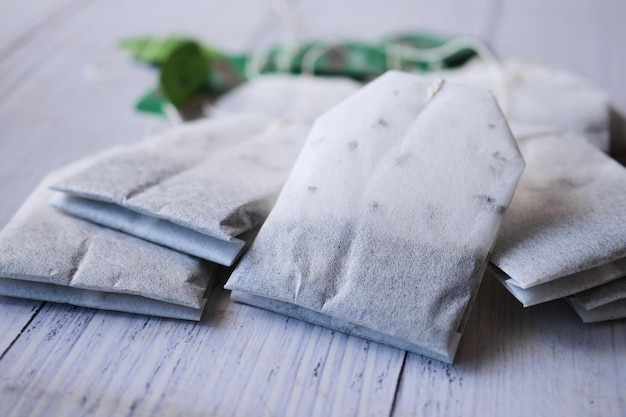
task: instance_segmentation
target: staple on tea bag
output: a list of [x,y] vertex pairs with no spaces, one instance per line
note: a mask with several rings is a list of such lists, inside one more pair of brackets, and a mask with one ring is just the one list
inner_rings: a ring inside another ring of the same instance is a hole
[[214,266],[198,259],[64,214],[47,204],[53,192],[48,189],[49,185],[81,167],[74,165],[47,177],[26,201],[22,207],[0,234],[0,294],[46,301],[60,302],[83,306],[168,317],[199,320],[206,303],[206,297],[213,278]]
[[626,272],[626,233],[623,228],[626,211],[626,169],[579,137],[571,133],[537,135],[519,142],[520,149],[528,164],[505,218],[490,261],[500,270],[494,271],[509,290],[526,306],[570,295],[622,277]]
[[456,70],[446,71],[432,76],[445,78],[455,82],[482,87],[492,90],[509,122],[546,126],[551,126],[578,133],[599,149],[605,152],[609,151],[609,120],[610,110],[608,97],[606,93],[585,80],[561,70],[553,69],[531,61],[518,58],[510,58],[502,61],[500,65],[494,65],[476,60]]
[[226,284],[233,299],[289,315],[337,330],[450,362],[453,358],[471,305],[482,277],[502,216],[508,205],[524,165],[514,140],[493,96],[485,90],[426,80],[414,75],[392,71],[387,73],[318,118],[275,206],[250,249],[244,256]]
[[220,97],[216,102],[210,116],[243,112],[252,112],[280,118],[286,117],[297,120],[312,122],[321,114],[359,89],[361,84],[348,78],[336,77],[319,77],[300,75],[296,76],[287,74],[273,74],[260,76],[247,83],[243,84]]
[[233,116],[200,122],[166,134],[165,138],[151,139],[88,159],[85,168],[55,184],[53,188],[69,194],[52,202],[59,208],[79,217],[209,260],[228,266],[232,265],[245,245],[246,233],[252,233],[269,212],[281,188],[310,128],[308,124],[286,120],[271,120],[261,116]]

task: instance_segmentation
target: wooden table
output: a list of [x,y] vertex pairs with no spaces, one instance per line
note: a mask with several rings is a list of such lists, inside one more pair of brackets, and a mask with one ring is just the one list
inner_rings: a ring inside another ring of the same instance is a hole
[[[626,416],[626,321],[586,325],[561,301],[524,309],[489,275],[483,284],[453,366],[229,301],[226,292],[217,294],[201,322],[194,323],[0,297],[0,416],[127,416],[332,416],[368,415],[379,416]],[[111,145],[136,141],[160,124],[131,110],[134,101],[155,82],[155,72],[131,64],[114,49],[116,41],[126,35],[186,32],[231,50],[250,50],[281,41],[289,32],[298,39],[357,37],[370,40],[399,30],[426,29],[447,33],[476,35],[488,42],[500,57],[518,53],[577,73],[607,90],[618,113],[626,114],[626,4],[621,0],[476,0],[417,1],[245,0],[215,1],[3,0],[0,4],[0,225],[4,225],[48,171]]]

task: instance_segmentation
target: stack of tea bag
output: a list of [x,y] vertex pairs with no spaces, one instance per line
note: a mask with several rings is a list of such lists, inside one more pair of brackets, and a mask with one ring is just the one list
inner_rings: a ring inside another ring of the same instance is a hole
[[494,92],[509,121],[527,165],[509,210],[505,217],[491,260],[495,274],[510,292],[526,306],[566,297],[570,303],[585,322],[598,321],[626,317],[626,295],[624,279],[626,271],[626,168],[603,153],[609,148],[609,106],[606,94],[575,76],[524,60],[510,59],[497,66],[476,62],[460,70],[444,73],[445,78],[466,84],[489,88]]
[[569,298],[568,301],[583,320],[586,323],[617,319],[626,317],[626,277],[608,283],[577,294]]
[[48,204],[54,192],[49,189],[50,185],[81,168],[80,163],[51,174],[41,183],[10,222],[0,233],[0,294],[24,298],[65,303],[81,306],[192,320],[199,320],[209,295],[215,271],[213,266],[196,258],[111,230],[65,215]]
[[217,264],[228,266],[233,264],[269,212],[309,131],[312,118],[357,89],[358,85],[350,81],[318,79],[307,80],[305,89],[300,79],[284,76],[283,84],[292,94],[282,98],[285,105],[295,109],[289,118],[279,118],[270,112],[262,112],[256,94],[234,92],[247,105],[231,106],[231,114],[185,124],[132,145],[117,147],[87,158],[47,177],[0,234],[0,294],[98,308],[169,317],[199,320],[213,284]]

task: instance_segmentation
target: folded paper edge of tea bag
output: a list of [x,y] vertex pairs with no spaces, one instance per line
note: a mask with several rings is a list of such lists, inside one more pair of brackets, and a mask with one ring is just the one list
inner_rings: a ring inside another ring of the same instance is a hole
[[626,273],[623,277],[605,284],[595,287],[580,293],[574,294],[571,298],[579,305],[587,310],[590,310],[610,303],[622,299],[626,299]]
[[82,289],[47,283],[0,277],[0,295],[49,302],[61,303],[84,307],[152,316],[196,321],[200,320],[211,291],[211,285],[205,294],[199,308],[188,307],[135,295]]
[[[215,135],[232,139],[232,144],[211,148],[211,140],[197,137],[195,142],[205,143],[201,151],[192,152],[199,157],[193,161],[186,161],[175,169],[163,167],[163,172],[156,173],[149,169],[145,184],[126,186],[124,178],[134,177],[132,167],[147,164],[151,167],[163,165],[170,157],[161,150],[155,154],[160,158],[155,159],[150,151],[160,147],[145,148],[145,140],[129,147],[130,161],[125,160],[126,154],[87,157],[83,169],[51,185],[53,190],[90,200],[112,204],[146,216],[171,222],[193,231],[225,241],[232,241],[242,234],[257,226],[260,217],[266,217],[272,202],[284,182],[284,178],[277,180],[276,175],[286,177],[301,147],[301,139],[305,138],[311,125],[287,119],[273,119],[263,115],[257,114],[265,122],[260,126],[251,125],[244,120],[239,123],[245,131],[245,139],[237,140],[228,132],[219,132]],[[229,175],[237,173],[248,177],[236,177],[226,190],[218,187],[215,195],[208,195],[207,190],[220,183],[213,178],[207,185],[208,176],[216,173],[206,168],[216,166]],[[269,188],[258,187],[260,181],[251,181],[250,175],[273,175]],[[249,152],[260,147],[264,153],[262,158],[250,157]],[[252,116],[252,112],[227,117],[230,121]],[[223,121],[207,119],[211,123],[218,125]],[[115,191],[113,184],[121,184],[122,189]],[[182,188],[175,187],[174,183],[185,184]],[[258,186],[243,186],[252,183]],[[165,148],[169,155],[173,151]],[[286,135],[291,141],[284,141]],[[222,198],[227,192],[229,198]]]
[[596,308],[587,310],[576,302],[572,297],[566,298],[566,300],[582,320],[585,323],[592,323],[626,318],[626,299],[620,299]]
[[449,342],[448,352],[438,352],[371,329],[348,321],[317,312],[295,304],[248,293],[241,291],[233,290],[230,295],[231,300],[267,310],[310,323],[349,335],[358,337],[410,352],[430,357],[448,363],[452,363],[462,335],[456,332]]
[[228,241],[198,232],[167,220],[154,217],[130,210],[119,205],[63,193],[57,193],[51,202],[52,205],[66,213],[128,234],[152,242],[210,261],[226,266],[232,266],[242,253],[247,242],[234,238]]
[[[614,268],[614,264],[626,264],[626,257],[617,261],[550,281],[527,288],[523,288],[517,285],[512,278],[500,269],[494,263],[489,263],[489,269],[511,294],[522,303],[524,307],[529,307],[569,296],[621,278],[623,274],[619,272],[619,268]],[[608,271],[600,280],[590,280],[590,278],[602,273]]]

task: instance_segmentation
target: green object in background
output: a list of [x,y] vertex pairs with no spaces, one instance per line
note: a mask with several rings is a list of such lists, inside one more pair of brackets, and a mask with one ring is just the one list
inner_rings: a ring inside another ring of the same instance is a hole
[[161,65],[160,72],[160,89],[164,96],[176,107],[181,107],[197,94],[205,90],[208,86],[209,70],[209,66],[207,61],[203,55],[198,44],[191,41],[187,41],[175,47]]
[[382,41],[387,47],[388,56],[395,49],[398,53],[399,69],[413,69],[422,72],[427,72],[447,68],[457,67],[463,65],[470,59],[477,55],[477,47],[479,43],[476,39],[465,37],[453,37],[424,33],[408,33],[386,38]]
[[168,37],[164,38],[142,37],[126,39],[120,42],[120,46],[131,53],[136,60],[159,67],[160,75],[160,90],[146,94],[137,105],[138,110],[162,114],[168,101],[179,109],[195,97],[204,94],[215,97],[248,80],[249,76],[261,74],[286,72],[294,74],[307,73],[322,76],[343,76],[365,82],[391,69],[418,72],[426,72],[460,66],[478,54],[481,43],[476,38],[443,36],[422,32],[415,32],[384,38],[378,43],[350,41],[336,43],[308,42],[293,46],[276,46],[261,54],[228,54],[209,45],[202,45],[189,38],[181,37]]
[[[381,47],[355,41],[348,41],[340,43],[306,42],[291,51],[282,46],[274,47],[266,54],[263,65],[258,69],[260,73],[288,72],[294,74],[308,73],[321,76],[345,76],[360,81],[365,81],[383,73],[387,69],[385,53]],[[286,60],[288,65],[283,65]]]
[[[119,42],[119,46],[122,50],[126,50],[132,55],[135,60],[153,65],[159,66],[163,64],[165,60],[169,57],[174,50],[181,46],[190,42],[195,42],[193,38],[179,36],[157,37],[136,37],[124,39]],[[200,46],[202,55],[207,59],[220,54],[216,49],[208,45]]]
[[167,114],[164,107],[168,102],[167,98],[158,90],[152,90],[143,95],[139,100],[136,105],[136,109],[142,112],[164,115]]

